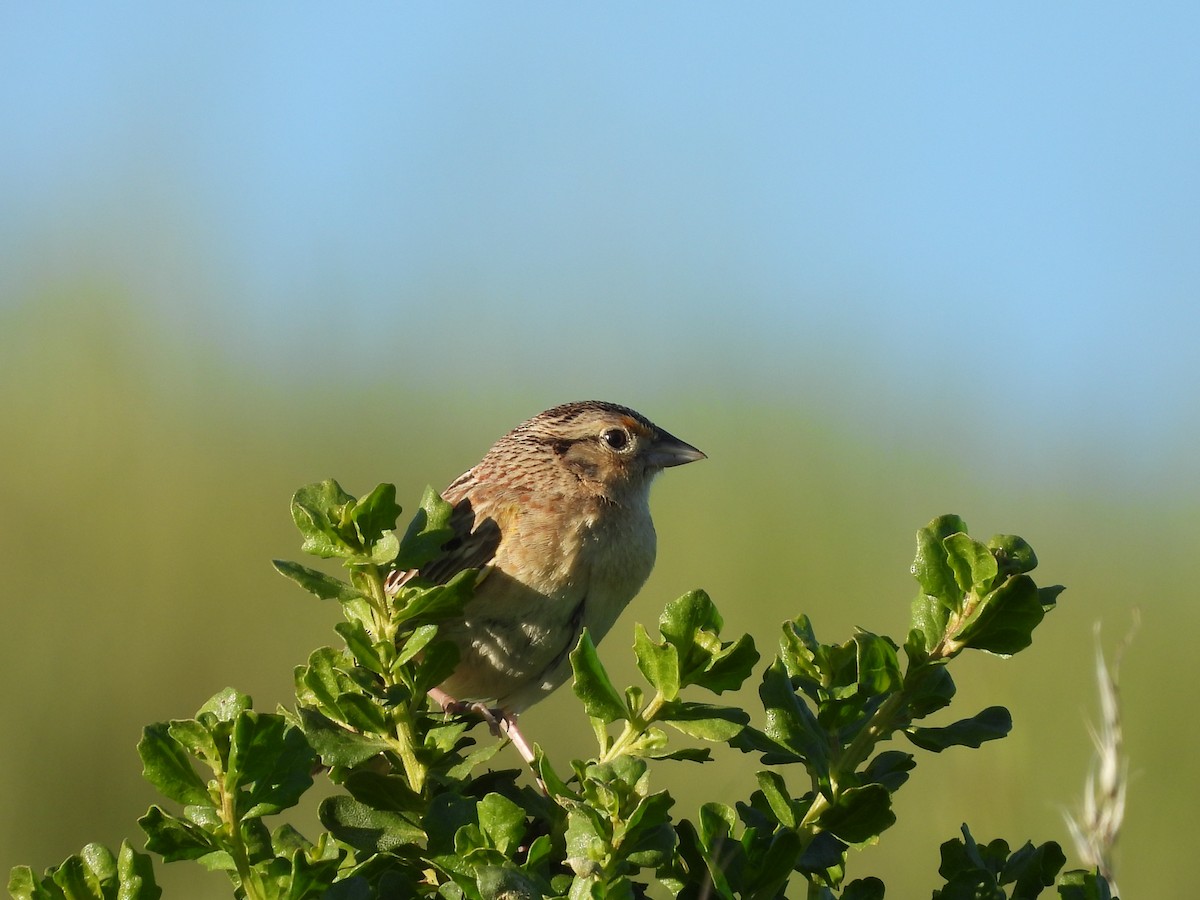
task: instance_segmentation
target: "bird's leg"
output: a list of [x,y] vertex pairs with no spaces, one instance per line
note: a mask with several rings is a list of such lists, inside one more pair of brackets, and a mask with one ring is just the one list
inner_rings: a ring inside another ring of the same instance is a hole
[[[535,761],[535,756],[529,744],[517,726],[517,713],[501,710],[500,725],[502,731],[512,742],[514,746],[527,763],[536,770]],[[539,785],[541,780],[539,776]]]
[[430,697],[436,701],[443,711],[449,714],[460,714],[472,712],[480,716],[488,725],[493,735],[507,737],[527,763],[532,766],[535,760],[534,754],[529,744],[517,726],[517,714],[500,708],[493,708],[482,702],[470,702],[458,700],[436,686],[428,692]]
[[463,701],[455,698],[436,686],[428,692],[429,696],[437,702],[443,712],[452,715],[462,715],[468,713],[473,713],[478,715],[487,723],[492,734],[498,737],[502,734],[501,724],[504,714],[501,709],[494,709],[480,701]]
[[471,704],[458,700],[437,686],[428,691],[428,696],[438,704],[442,711],[448,714],[460,714],[464,712],[469,708]]

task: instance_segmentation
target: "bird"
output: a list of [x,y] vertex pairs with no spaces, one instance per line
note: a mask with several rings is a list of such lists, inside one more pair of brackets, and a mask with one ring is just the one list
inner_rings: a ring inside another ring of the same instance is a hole
[[534,762],[533,750],[516,725],[519,714],[563,684],[570,674],[569,656],[585,628],[598,644],[649,577],[656,557],[656,534],[649,507],[649,490],[654,477],[664,469],[707,458],[705,454],[628,407],[604,401],[580,401],[555,406],[523,422],[495,442],[478,463],[448,485],[441,495],[452,507],[449,523],[454,535],[444,543],[438,555],[416,570],[390,572],[385,585],[390,595],[415,578],[426,584],[442,584],[466,568],[479,570],[474,591],[460,615],[440,624],[440,635],[456,645],[459,658],[454,673],[429,694],[447,712],[475,711],[485,718],[495,734],[507,736],[529,764]]

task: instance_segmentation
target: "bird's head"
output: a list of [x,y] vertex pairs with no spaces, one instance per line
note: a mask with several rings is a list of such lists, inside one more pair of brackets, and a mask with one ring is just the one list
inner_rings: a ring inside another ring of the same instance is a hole
[[630,490],[641,490],[662,469],[706,458],[704,453],[660,428],[632,409],[602,401],[584,401],[566,404],[547,410],[520,426],[514,434],[522,432],[548,447],[570,472],[605,495],[615,499]]

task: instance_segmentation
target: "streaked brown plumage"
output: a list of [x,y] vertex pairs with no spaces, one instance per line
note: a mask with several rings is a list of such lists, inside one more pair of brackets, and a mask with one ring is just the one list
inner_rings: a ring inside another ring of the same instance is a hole
[[[570,675],[568,656],[584,627],[599,642],[648,577],[655,559],[656,537],[648,505],[649,484],[661,469],[704,458],[704,453],[670,435],[633,410],[609,403],[588,400],[555,407],[525,421],[495,443],[480,462],[449,485],[442,496],[454,506],[451,522],[456,534],[438,557],[419,570],[421,578],[440,584],[465,568],[479,568],[482,576],[461,618],[443,624],[443,633],[457,645],[461,657],[455,673],[441,685],[437,698],[445,705],[462,700],[489,701],[501,710],[501,724],[526,756],[530,750],[514,727],[516,714],[554,690]],[[388,585],[394,590],[413,573],[393,573]]]

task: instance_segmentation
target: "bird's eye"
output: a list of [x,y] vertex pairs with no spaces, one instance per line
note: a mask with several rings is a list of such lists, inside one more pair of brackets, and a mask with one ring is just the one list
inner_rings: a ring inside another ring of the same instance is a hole
[[607,430],[602,433],[601,437],[607,446],[614,450],[619,451],[623,450],[629,445],[629,435],[625,430],[618,428],[613,428]]

